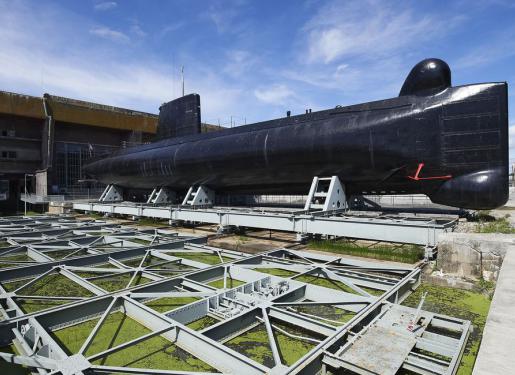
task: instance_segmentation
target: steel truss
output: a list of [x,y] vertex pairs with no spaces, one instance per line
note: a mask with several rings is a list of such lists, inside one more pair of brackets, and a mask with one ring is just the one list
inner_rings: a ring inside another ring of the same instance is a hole
[[[396,267],[380,263],[281,249],[250,255],[208,246],[205,238],[182,237],[165,230],[145,231],[102,223],[79,223],[68,220],[68,232],[63,237],[41,240],[43,235],[48,236],[48,228],[35,229],[27,221],[23,224],[32,238],[21,245],[16,239],[25,238],[21,232],[13,231],[0,237],[17,243],[0,251],[0,256],[12,253],[13,248],[29,247],[42,254],[53,247],[70,253],[58,260],[40,260],[0,270],[0,311],[4,319],[0,323],[0,346],[14,344],[18,354],[0,353],[2,360],[27,366],[42,374],[143,374],[202,374],[169,368],[151,369],[101,364],[97,362],[159,336],[222,374],[324,374],[329,370],[342,369],[359,374],[394,374],[401,368],[421,374],[455,374],[468,335],[470,322],[398,305],[420,284],[420,268]],[[93,353],[89,350],[108,318],[119,312],[146,328],[146,333]],[[23,293],[49,275],[58,275],[87,290],[90,296],[28,295]],[[264,338],[270,353],[266,362],[260,361],[231,343],[258,328],[263,330]],[[96,321],[79,348],[69,355],[63,343],[56,341],[54,332]],[[309,349],[289,364],[285,357],[284,338],[293,342],[309,343]],[[60,300],[63,304],[38,311],[24,311],[23,299]],[[195,298],[183,306],[158,311],[151,305],[162,298]],[[106,290],[98,285],[98,280],[127,274],[126,283],[116,290]],[[195,331],[189,325],[208,316],[213,323]],[[142,286],[132,283],[138,274],[148,280]],[[5,289],[14,281],[19,282],[14,289]],[[101,250],[96,247],[104,244],[114,245]],[[208,257],[212,264],[199,261]],[[79,255],[77,248],[88,250]],[[339,314],[350,316],[341,321]]]

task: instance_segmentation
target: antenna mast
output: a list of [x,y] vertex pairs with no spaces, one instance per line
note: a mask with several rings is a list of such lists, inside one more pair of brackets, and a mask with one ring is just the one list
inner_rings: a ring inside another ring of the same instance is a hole
[[182,96],[186,95],[185,94],[185,90],[184,75],[184,66],[181,67],[182,84]]

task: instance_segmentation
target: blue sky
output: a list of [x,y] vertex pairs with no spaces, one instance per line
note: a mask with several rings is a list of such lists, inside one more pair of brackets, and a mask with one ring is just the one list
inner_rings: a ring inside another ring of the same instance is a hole
[[[310,108],[315,110],[396,96],[411,67],[424,57],[438,57],[447,61],[452,69],[453,85],[493,81],[506,81],[512,86],[515,82],[515,2],[498,0],[428,1],[284,1],[249,0],[197,1],[123,1],[82,0],[78,1],[0,1],[0,89],[41,96],[44,92],[156,113],[160,104],[181,95],[180,66],[185,65],[186,91],[200,93],[204,121],[227,124],[231,116],[237,125],[282,116],[289,109],[295,114]],[[515,163],[515,115],[510,114],[510,160]],[[510,108],[514,108],[515,86],[510,92]]]

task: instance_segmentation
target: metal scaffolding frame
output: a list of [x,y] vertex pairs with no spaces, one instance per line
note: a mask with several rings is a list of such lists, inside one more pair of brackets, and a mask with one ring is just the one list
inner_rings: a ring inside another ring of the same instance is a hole
[[[205,237],[188,237],[162,229],[140,230],[129,227],[98,222],[77,222],[70,218],[48,220],[44,217],[32,219],[9,218],[0,223],[0,239],[12,245],[0,249],[0,265],[8,257],[23,251],[35,261],[0,270],[0,346],[15,344],[17,355],[0,351],[0,359],[30,367],[41,374],[204,374],[203,370],[187,371],[170,368],[142,368],[103,364],[100,360],[159,337],[208,365],[215,373],[234,374],[324,374],[329,370],[342,369],[359,374],[393,374],[401,368],[420,374],[455,374],[468,335],[470,322],[399,305],[420,283],[421,269],[285,249],[279,249],[252,255],[207,246]],[[119,312],[146,328],[146,333],[93,353],[88,351],[109,316]],[[86,290],[87,296],[25,295],[24,291],[50,275],[57,275]],[[270,354],[266,362],[259,361],[230,343],[257,328],[262,329]],[[54,332],[97,320],[78,350],[69,353],[63,343],[56,340]],[[294,342],[310,343],[309,350],[289,364],[285,357],[283,342],[285,338]],[[25,311],[22,302],[24,298],[46,301],[59,300],[62,304],[38,311]],[[158,311],[152,304],[162,298],[195,298],[182,306]],[[127,274],[124,284],[114,290],[105,290],[97,281]],[[209,317],[211,324],[196,330],[189,325]],[[61,251],[59,259],[39,257],[49,252],[48,248]],[[136,275],[144,276],[145,284],[134,283]],[[383,354],[374,359],[370,351]],[[329,316],[320,312],[330,310]]]

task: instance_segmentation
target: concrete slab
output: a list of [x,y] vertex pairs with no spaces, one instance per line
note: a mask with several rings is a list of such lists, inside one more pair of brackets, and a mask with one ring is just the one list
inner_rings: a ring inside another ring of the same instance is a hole
[[481,345],[472,375],[513,374],[515,367],[515,357],[514,353],[515,343],[515,252],[508,252],[505,257],[500,273],[490,310],[485,327]]

